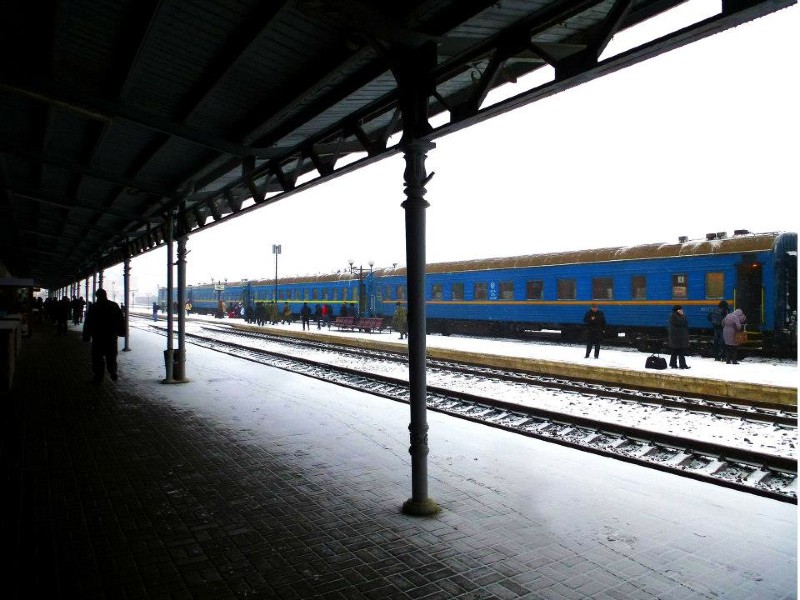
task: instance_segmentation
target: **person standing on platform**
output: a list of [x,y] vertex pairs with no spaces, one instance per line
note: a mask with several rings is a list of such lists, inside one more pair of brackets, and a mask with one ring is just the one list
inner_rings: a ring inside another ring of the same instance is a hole
[[603,312],[599,310],[598,304],[593,303],[587,312],[584,317],[584,322],[587,327],[587,342],[585,358],[589,358],[592,348],[594,348],[594,358],[598,360],[599,356],[600,346],[606,326],[606,321]]
[[307,303],[304,302],[300,312],[301,319],[302,325],[302,330],[305,331],[307,327],[310,332],[310,322],[311,310]]
[[125,321],[121,310],[118,304],[108,300],[106,291],[101,288],[96,291],[96,300],[88,311],[84,321],[83,336],[83,342],[92,341],[91,354],[91,364],[94,377],[92,381],[95,385],[102,383],[105,369],[107,370],[111,379],[115,382],[118,378],[117,369],[117,356],[118,344],[117,337],[125,335]]
[[57,333],[60,335],[67,335],[69,318],[71,311],[71,303],[68,296],[64,295],[61,300],[57,303],[56,310]]
[[668,339],[671,350],[671,354],[669,368],[691,369],[686,363],[685,354],[689,347],[688,320],[684,314],[684,312],[681,305],[674,306],[668,322]]
[[290,307],[288,303],[289,302],[285,302],[283,309],[282,316],[282,323],[291,324],[292,322],[292,315]]
[[323,326],[327,326],[330,330],[330,309],[327,303],[324,303],[321,308],[321,311]]
[[399,339],[403,339],[407,337],[408,328],[407,317],[407,310],[398,302],[396,305],[395,312],[393,318],[393,328],[400,334]]
[[738,346],[740,343],[737,339],[737,333],[744,331],[744,325],[746,321],[746,317],[741,309],[737,309],[723,319],[723,336],[726,348],[726,364],[738,364]]
[[716,361],[722,361],[726,354],[726,350],[723,335],[723,320],[730,312],[728,303],[724,300],[719,302],[718,306],[711,310],[708,315],[708,319],[711,323],[713,327],[714,337],[712,353]]
[[152,309],[152,315],[153,321],[157,321],[158,319],[158,313],[159,307],[157,302],[153,302]]

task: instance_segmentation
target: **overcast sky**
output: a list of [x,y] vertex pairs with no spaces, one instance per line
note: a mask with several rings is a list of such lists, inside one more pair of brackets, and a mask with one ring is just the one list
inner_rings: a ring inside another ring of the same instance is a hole
[[[800,9],[798,5],[687,46],[440,139],[427,158],[427,169],[436,173],[427,187],[427,260],[431,262],[674,241],[683,235],[699,239],[709,232],[743,229],[759,232],[798,229],[797,182],[799,126],[797,60],[800,55]],[[230,281],[275,277],[274,243],[283,246],[278,262],[278,276],[331,272],[346,268],[350,259],[366,268],[371,259],[377,268],[405,263],[402,156],[395,156],[192,236],[188,240],[187,281],[191,284],[226,278]],[[140,297],[166,282],[166,251],[159,249],[132,260],[132,286]],[[718,10],[719,2],[695,0],[673,17],[686,25]],[[121,266],[106,271],[106,287],[121,299]],[[618,34],[602,57],[622,51],[635,36]],[[649,40],[661,25],[655,18],[636,33]],[[518,93],[511,84],[500,93]]]

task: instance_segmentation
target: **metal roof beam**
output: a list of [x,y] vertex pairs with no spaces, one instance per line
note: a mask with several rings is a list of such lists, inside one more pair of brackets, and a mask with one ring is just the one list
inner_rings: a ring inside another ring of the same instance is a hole
[[23,96],[77,113],[87,118],[108,123],[124,120],[136,126],[166,134],[172,137],[196,144],[222,154],[243,157],[253,154],[259,156],[263,153],[257,149],[226,141],[191,127],[165,119],[155,114],[115,101],[103,100],[86,96],[76,97],[63,92],[64,88],[50,89],[48,85],[16,82],[12,84],[0,82],[0,90]]

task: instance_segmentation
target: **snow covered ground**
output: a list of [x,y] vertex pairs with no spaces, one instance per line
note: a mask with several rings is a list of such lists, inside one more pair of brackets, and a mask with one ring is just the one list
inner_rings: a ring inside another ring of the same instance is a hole
[[[797,429],[777,427],[767,423],[759,423],[666,409],[583,394],[559,393],[533,386],[493,381],[458,380],[460,376],[431,369],[428,375],[428,385],[483,395],[510,402],[587,417],[663,433],[684,435],[691,438],[788,457],[797,457]],[[432,335],[427,338],[428,346],[472,352],[595,365],[600,367],[643,371],[646,354],[630,349],[602,349],[599,359],[585,359],[583,346],[544,342]],[[676,377],[687,376],[772,385],[797,389],[798,377],[797,361],[750,357],[735,366],[705,358],[689,357],[690,370],[669,369],[665,372]],[[408,369],[403,364],[371,361],[346,353],[339,354],[299,347],[294,351],[281,345],[279,351],[326,363],[395,377],[401,379],[408,378]],[[321,331],[334,337],[350,338],[359,337],[396,344],[399,348],[407,343],[395,333],[367,333],[333,329]],[[201,333],[204,325],[242,324],[241,320],[218,319],[198,315],[188,319],[187,332]],[[302,331],[300,323],[270,326],[280,330]],[[276,343],[252,340],[254,346],[275,350]]]
[[[456,336],[428,335],[427,340],[428,347],[562,362],[595,365],[600,367],[644,371],[647,354],[631,349],[613,349],[601,348],[599,359],[584,359],[585,348],[581,346],[544,342]],[[736,365],[730,365],[707,358],[689,356],[686,363],[692,368],[686,370],[670,369],[664,372],[677,377],[693,377],[779,386],[797,389],[800,376],[796,360],[748,357]],[[353,331],[339,331],[333,327],[329,330],[322,330],[326,334],[347,338],[360,337],[395,343],[399,346],[406,345],[406,340],[399,340],[397,333],[368,333]],[[216,319],[210,316],[190,315],[192,320],[196,319],[213,323],[245,323],[239,319]],[[291,324],[270,326],[277,329],[301,331],[300,321]],[[159,312],[159,319],[164,318],[164,314]],[[317,331],[314,324],[311,331]]]

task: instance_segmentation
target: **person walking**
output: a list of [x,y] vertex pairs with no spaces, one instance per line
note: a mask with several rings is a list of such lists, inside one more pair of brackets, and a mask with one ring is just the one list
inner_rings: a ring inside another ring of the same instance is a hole
[[726,316],[723,321],[723,337],[726,349],[726,364],[738,364],[738,347],[740,343],[737,339],[737,333],[744,331],[744,325],[746,321],[746,317],[741,309],[738,308]]
[[671,349],[670,368],[691,369],[686,363],[685,354],[689,347],[688,320],[684,314],[682,306],[676,304],[673,309],[668,321],[668,341]]
[[153,321],[158,321],[158,316],[157,318],[159,307],[157,302],[153,302],[152,307],[152,315]]
[[106,291],[101,288],[96,291],[96,300],[86,314],[82,337],[84,342],[92,341],[91,354],[91,364],[94,377],[91,382],[98,384],[102,383],[105,369],[107,370],[112,381],[116,381],[118,377],[117,363],[118,337],[125,335],[125,324],[122,312],[118,304],[108,300]]
[[585,358],[589,358],[592,348],[594,348],[594,358],[598,360],[599,356],[600,346],[606,326],[606,321],[603,312],[599,310],[598,304],[593,303],[587,312],[584,317],[584,322],[587,327],[587,342]]
[[310,322],[311,310],[307,303],[308,302],[304,302],[300,312],[302,328],[303,331],[305,331],[307,327],[310,332]]
[[708,319],[711,323],[713,327],[714,338],[713,342],[712,351],[715,361],[722,361],[726,354],[726,349],[723,337],[723,321],[730,311],[728,303],[724,300],[719,302],[718,306],[711,310],[708,315]]

